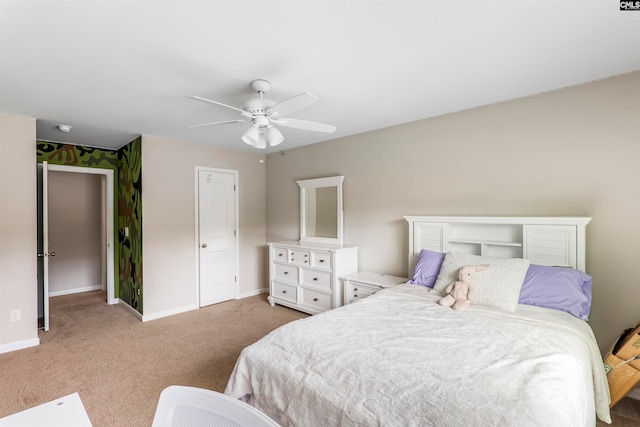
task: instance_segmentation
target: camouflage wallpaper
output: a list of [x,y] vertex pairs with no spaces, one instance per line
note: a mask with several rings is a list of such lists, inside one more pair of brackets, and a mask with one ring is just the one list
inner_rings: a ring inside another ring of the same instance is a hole
[[37,162],[40,163],[46,161],[51,164],[70,166],[91,167],[117,170],[118,162],[117,151],[101,149],[76,145],[41,141],[37,141]]
[[[114,194],[115,236],[115,241],[119,243],[115,249],[115,258],[114,297],[119,298],[129,304],[142,314],[142,234],[141,223],[142,219],[141,210],[141,136],[119,150],[108,150],[76,145],[41,141],[37,141],[37,163],[46,161],[51,164],[109,169],[116,170]],[[129,237],[125,236],[124,227],[129,227]]]
[[[141,194],[142,190],[141,175],[141,136],[140,137],[118,150],[118,186],[119,190],[118,205],[118,217],[119,231],[118,240],[120,244],[119,264],[120,298],[142,314],[143,310],[142,297],[142,205]],[[128,227],[128,236],[125,235],[125,227]]]

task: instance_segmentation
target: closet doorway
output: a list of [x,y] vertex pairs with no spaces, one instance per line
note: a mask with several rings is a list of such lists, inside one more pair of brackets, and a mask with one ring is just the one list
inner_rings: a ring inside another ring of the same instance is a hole
[[44,161],[42,165],[38,164],[38,308],[39,326],[45,330],[49,330],[49,297],[100,289],[107,290],[107,304],[117,303],[114,297],[114,171],[106,169],[51,165]]

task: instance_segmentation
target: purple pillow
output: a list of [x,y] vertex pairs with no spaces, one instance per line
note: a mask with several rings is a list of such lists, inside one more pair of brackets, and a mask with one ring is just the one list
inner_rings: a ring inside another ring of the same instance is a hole
[[576,269],[565,267],[552,267],[530,264],[519,297],[519,304],[525,304],[554,309],[564,311],[586,321],[589,315],[592,297],[592,277]]
[[446,254],[423,249],[421,250],[419,258],[412,276],[409,282],[410,283],[433,288],[441,268],[442,263]]

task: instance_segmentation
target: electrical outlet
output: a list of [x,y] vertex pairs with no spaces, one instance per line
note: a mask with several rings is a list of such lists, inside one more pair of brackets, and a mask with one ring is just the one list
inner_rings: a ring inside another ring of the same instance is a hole
[[10,311],[10,321],[12,322],[16,322],[21,320],[21,310],[19,309],[14,309]]

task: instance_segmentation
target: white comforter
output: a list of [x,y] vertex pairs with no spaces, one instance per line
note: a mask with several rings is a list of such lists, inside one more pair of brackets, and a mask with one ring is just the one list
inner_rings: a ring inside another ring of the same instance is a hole
[[380,292],[355,303],[282,326],[242,352],[224,393],[245,400],[286,426],[595,426],[595,415],[609,423],[609,392],[600,354],[591,328],[584,322],[560,311],[520,305],[514,314],[475,305],[462,313],[435,304],[439,296],[423,287],[403,284]]

